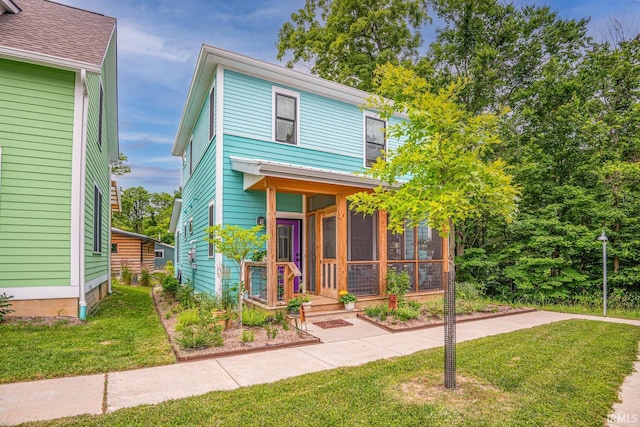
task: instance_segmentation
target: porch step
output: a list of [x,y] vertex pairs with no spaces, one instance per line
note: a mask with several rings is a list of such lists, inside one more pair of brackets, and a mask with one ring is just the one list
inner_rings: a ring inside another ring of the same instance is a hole
[[358,310],[347,311],[343,309],[339,310],[321,311],[315,311],[311,310],[305,311],[305,315],[307,323],[312,323],[322,321],[341,319],[354,318],[357,316]]

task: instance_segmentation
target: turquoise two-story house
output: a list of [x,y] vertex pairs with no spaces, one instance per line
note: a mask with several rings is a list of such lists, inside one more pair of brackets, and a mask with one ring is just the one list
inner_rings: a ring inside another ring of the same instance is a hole
[[88,309],[107,293],[109,284],[110,212],[110,162],[118,159],[117,74],[116,65],[116,20],[110,17],[44,0],[0,0],[0,292],[12,296],[14,315],[63,315],[84,318]]
[[247,276],[249,297],[271,308],[284,303],[304,284],[307,292],[335,300],[343,289],[356,294],[362,303],[386,296],[385,276],[389,268],[407,270],[411,276],[410,293],[419,296],[441,291],[445,266],[444,241],[435,231],[425,226],[408,228],[400,236],[387,232],[385,212],[365,217],[349,209],[347,196],[356,192],[370,191],[381,183],[356,174],[372,164],[384,150],[396,147],[400,142],[385,138],[387,123],[374,112],[362,108],[368,93],[310,75],[210,46],[204,45],[201,50],[171,154],[182,157],[182,199],[175,202],[171,228],[176,236],[176,270],[183,281],[192,280],[197,290],[218,293],[237,278],[235,272],[205,239],[205,228],[211,224],[235,224],[246,228],[264,223],[269,238],[264,261],[250,264]]

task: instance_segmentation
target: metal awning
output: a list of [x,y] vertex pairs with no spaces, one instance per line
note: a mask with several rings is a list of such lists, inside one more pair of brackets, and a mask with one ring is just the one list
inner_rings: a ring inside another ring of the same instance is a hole
[[335,171],[324,169],[258,159],[248,159],[231,156],[231,169],[240,172],[244,173],[243,189],[259,189],[256,185],[268,177],[279,178],[289,180],[325,184],[333,186],[350,187],[354,190],[358,189],[365,190],[371,190],[381,185],[381,181],[353,173]]

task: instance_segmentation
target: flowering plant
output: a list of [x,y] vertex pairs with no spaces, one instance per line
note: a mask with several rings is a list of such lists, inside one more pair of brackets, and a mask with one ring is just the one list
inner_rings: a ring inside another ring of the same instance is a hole
[[357,297],[355,295],[351,294],[347,291],[343,291],[345,290],[339,292],[340,298],[339,296],[338,301],[345,304],[351,302],[355,302],[357,301]]

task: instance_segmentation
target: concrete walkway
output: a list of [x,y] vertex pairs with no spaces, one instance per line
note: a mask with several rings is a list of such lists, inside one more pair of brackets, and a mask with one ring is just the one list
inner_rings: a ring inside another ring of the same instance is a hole
[[[0,425],[13,425],[25,422],[86,414],[101,414],[124,408],[199,395],[212,391],[234,389],[255,384],[272,382],[288,377],[345,366],[360,365],[374,360],[410,354],[417,351],[443,345],[443,327],[392,334],[359,319],[347,319],[354,325],[324,330],[310,323],[307,331],[321,339],[321,344],[134,370],[31,382],[0,385]],[[574,318],[626,323],[640,326],[638,321],[537,311],[529,313],[457,324],[457,342],[489,336]],[[621,402],[616,405],[608,420],[610,426],[623,426],[640,425],[640,361],[635,363],[635,372],[626,379],[621,389]]]

